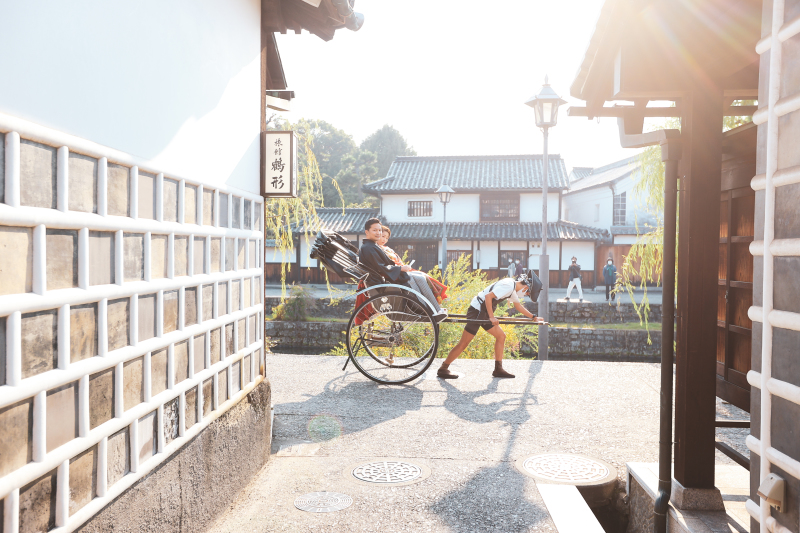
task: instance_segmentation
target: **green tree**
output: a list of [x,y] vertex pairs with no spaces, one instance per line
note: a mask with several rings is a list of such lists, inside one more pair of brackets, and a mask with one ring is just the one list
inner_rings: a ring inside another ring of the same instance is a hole
[[363,207],[374,206],[378,200],[370,197],[366,200],[361,188],[363,184],[374,180],[377,174],[376,157],[374,153],[357,149],[342,159],[342,168],[336,176],[336,181],[342,192],[342,199],[336,198],[334,203],[325,203],[329,206],[339,207],[343,201],[345,207]]
[[360,146],[361,150],[369,151],[375,154],[377,158],[377,175],[378,179],[385,177],[392,163],[397,156],[411,156],[416,155],[416,151],[410,147],[405,139],[398,130],[387,124],[372,134],[363,141]]

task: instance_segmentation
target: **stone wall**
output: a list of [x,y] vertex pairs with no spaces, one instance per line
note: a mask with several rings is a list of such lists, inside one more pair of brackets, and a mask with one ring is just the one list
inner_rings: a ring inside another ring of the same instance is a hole
[[[163,465],[261,382],[264,370],[263,297],[263,199],[255,194],[166,175],[147,161],[51,130],[0,115],[0,154],[5,168],[0,226],[0,493],[1,523],[9,524],[8,533],[60,530],[73,531],[139,481]],[[161,495],[165,506],[179,506],[170,492]]]
[[[640,330],[629,330],[574,328],[550,328],[550,356],[555,359],[603,359],[616,360],[655,361],[659,359],[661,334],[659,329],[650,331],[652,345],[647,345],[647,332]],[[281,349],[314,353],[324,353],[345,340],[346,323],[338,322],[307,322],[267,321],[265,333],[270,338],[276,352],[280,353]]]
[[[631,303],[609,305],[604,303],[575,302],[550,302],[550,321],[556,323],[579,323],[600,324],[630,322],[639,322],[639,317]],[[353,309],[353,300],[341,300],[332,306],[329,299],[318,299],[315,306],[310,311],[310,316],[349,319]],[[661,323],[661,304],[652,304],[647,315],[649,322]],[[280,304],[281,297],[265,297],[266,316],[270,316],[274,307]],[[538,315],[538,303],[525,302],[526,308]]]

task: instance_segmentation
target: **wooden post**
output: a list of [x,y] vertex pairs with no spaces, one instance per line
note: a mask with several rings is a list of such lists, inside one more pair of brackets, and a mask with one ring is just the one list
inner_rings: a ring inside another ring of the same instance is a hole
[[714,488],[716,381],[716,359],[719,223],[719,204],[721,177],[723,99],[721,89],[705,84],[688,94],[683,103],[682,132],[684,150],[679,173],[680,214],[679,218],[678,309],[678,329],[675,407],[675,455],[674,478],[686,488]]

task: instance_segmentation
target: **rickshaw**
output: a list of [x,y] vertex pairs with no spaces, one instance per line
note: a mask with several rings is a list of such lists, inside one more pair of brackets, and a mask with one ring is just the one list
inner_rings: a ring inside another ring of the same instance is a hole
[[[334,231],[321,230],[317,235],[310,254],[311,258],[318,260],[322,267],[335,273],[347,282],[357,284],[361,287],[350,298],[355,298],[357,302],[348,322],[345,341],[348,353],[343,371],[351,360],[358,370],[369,379],[382,384],[403,384],[421,377],[429,368],[436,356],[439,343],[439,323],[470,323],[465,315],[452,314],[443,319],[436,315],[436,309],[423,295],[407,286],[389,283],[378,273],[358,261],[358,249],[347,239]],[[532,325],[531,320],[515,318],[501,318],[500,324]],[[537,287],[531,287],[532,299],[535,300],[541,287],[539,282]],[[365,299],[358,304],[360,295],[366,295]],[[379,284],[370,280],[382,280]]]

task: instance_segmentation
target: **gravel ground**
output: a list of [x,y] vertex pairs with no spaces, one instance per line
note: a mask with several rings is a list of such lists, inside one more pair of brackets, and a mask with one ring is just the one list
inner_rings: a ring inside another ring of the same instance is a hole
[[[211,529],[214,533],[230,532],[383,531],[479,532],[556,531],[533,481],[516,470],[514,460],[545,452],[577,453],[601,459],[616,466],[619,479],[624,479],[626,462],[656,462],[658,450],[659,365],[639,363],[505,361],[504,367],[518,376],[513,380],[492,379],[493,361],[460,359],[451,368],[463,375],[457,380],[422,379],[404,386],[380,386],[366,379],[350,365],[345,373],[340,371],[345,359],[328,356],[269,355],[265,364],[275,400],[273,458]],[[418,483],[397,487],[361,484],[343,473],[350,465],[385,458],[401,458],[430,469],[431,475]],[[316,491],[342,492],[354,498],[353,506],[339,512],[318,514],[299,511],[292,505],[297,496]],[[279,447],[308,441],[288,456]],[[733,464],[726,456],[717,453],[718,463]],[[737,419],[742,413],[729,413]]]

